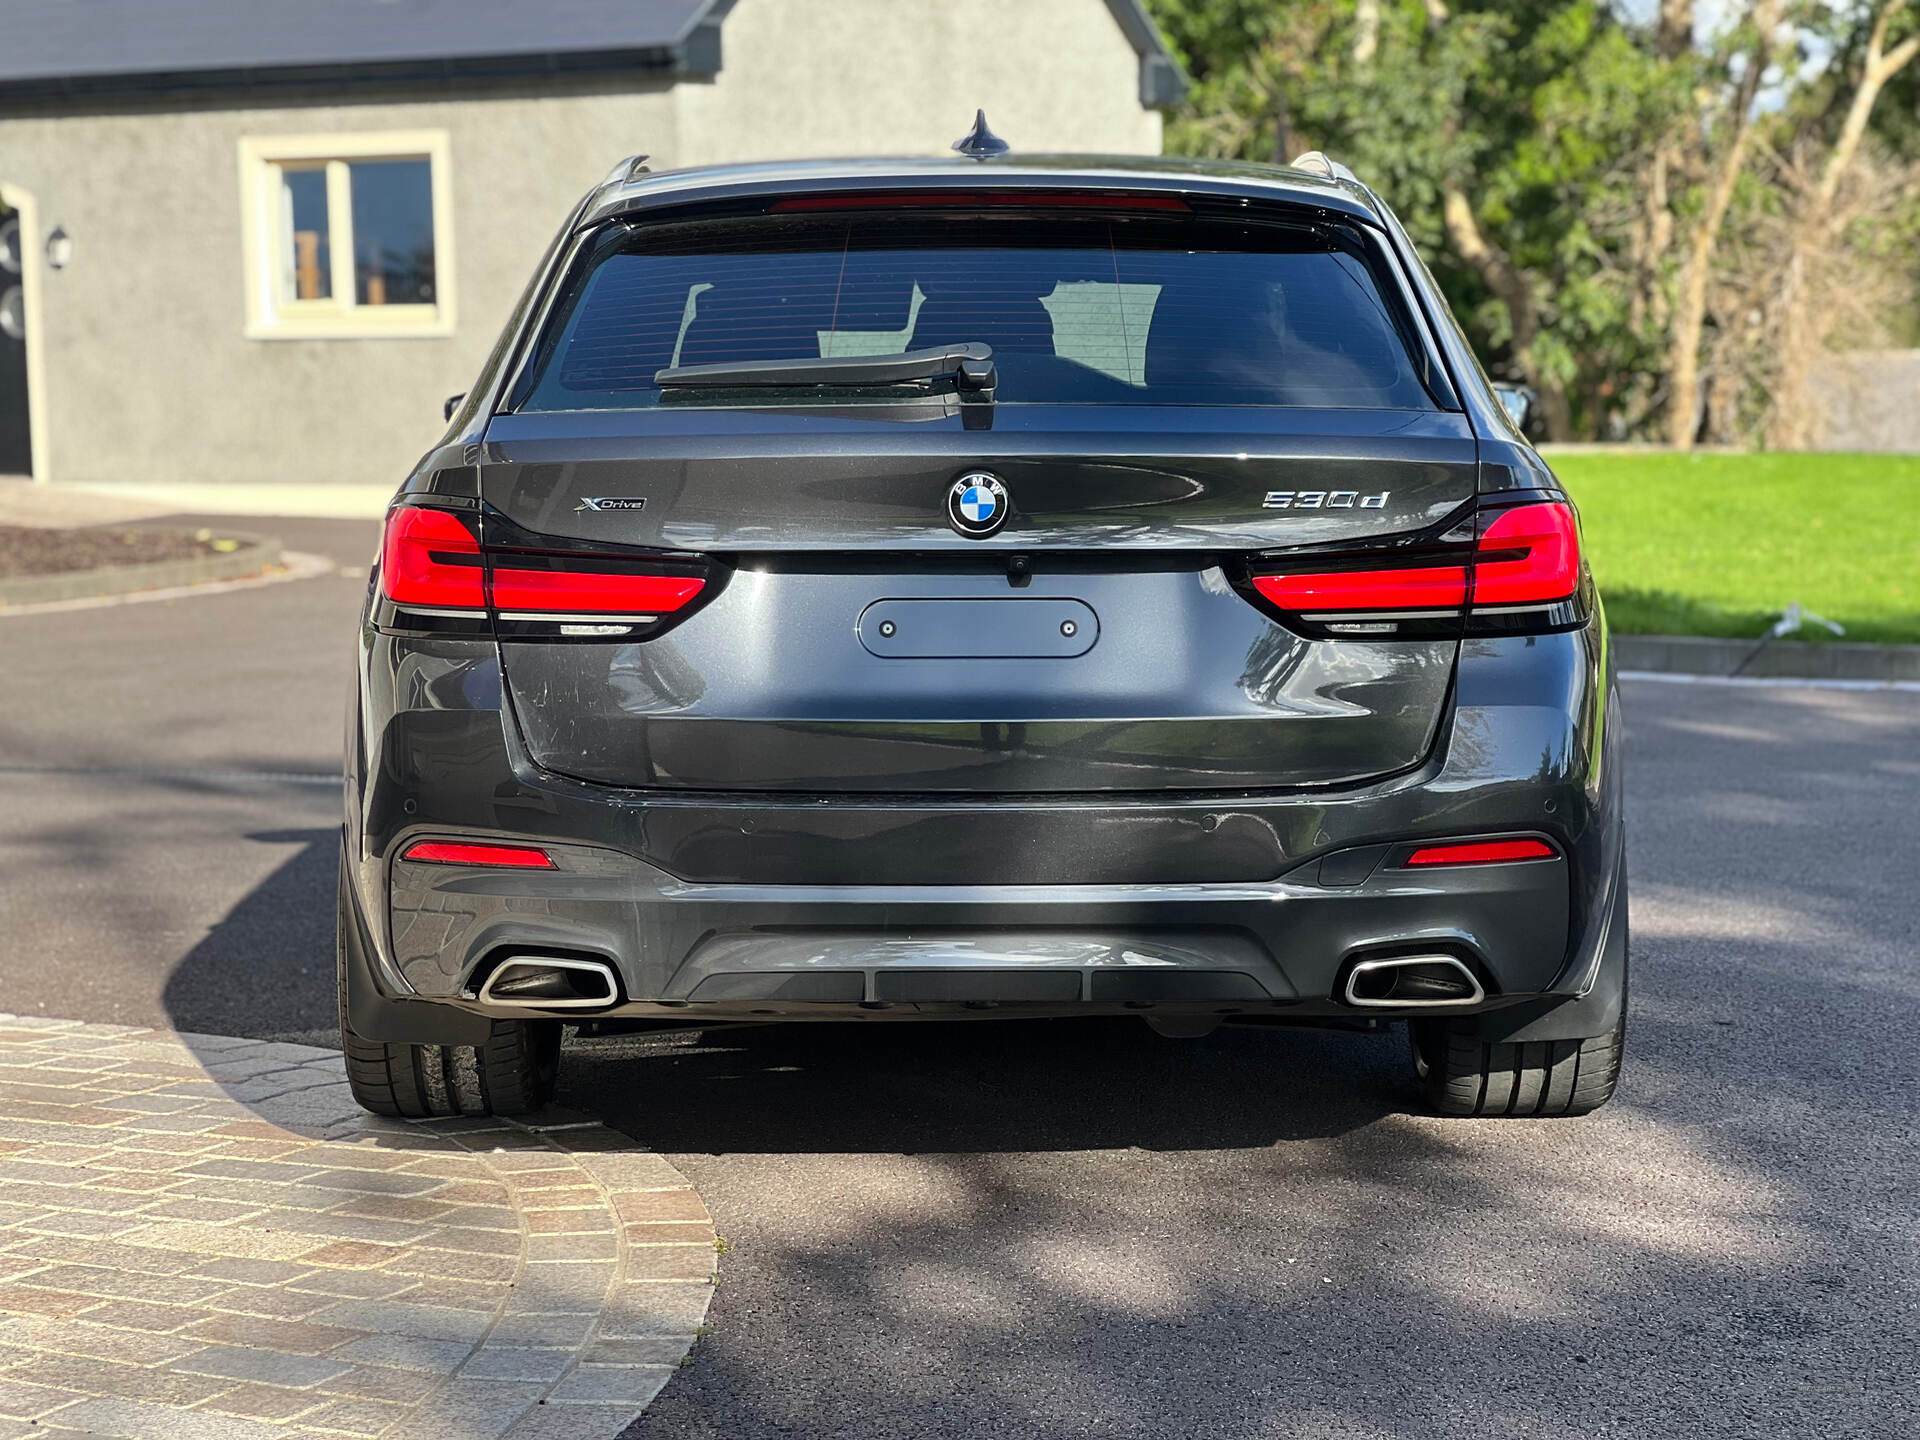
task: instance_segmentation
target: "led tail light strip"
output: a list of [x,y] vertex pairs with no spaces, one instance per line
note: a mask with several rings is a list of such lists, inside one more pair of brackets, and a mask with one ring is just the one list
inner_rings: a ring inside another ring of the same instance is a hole
[[673,557],[640,557],[625,553],[551,552],[482,544],[467,515],[451,510],[404,505],[389,512],[382,550],[382,592],[395,609],[395,624],[470,634],[477,625],[504,638],[641,639],[694,603],[710,584],[703,561]]
[[1530,632],[1567,627],[1586,618],[1578,599],[1582,577],[1577,522],[1572,507],[1563,501],[1543,501],[1481,512],[1470,540],[1434,544],[1421,551],[1365,552],[1317,557],[1298,568],[1250,576],[1251,588],[1261,600],[1310,632],[1337,638],[1371,636],[1408,638],[1466,632]]

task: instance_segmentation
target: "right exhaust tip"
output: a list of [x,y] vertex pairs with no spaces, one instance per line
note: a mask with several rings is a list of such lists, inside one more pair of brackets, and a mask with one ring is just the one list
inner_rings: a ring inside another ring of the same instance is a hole
[[1428,1008],[1472,1006],[1485,1000],[1485,991],[1475,975],[1460,958],[1446,954],[1381,957],[1359,961],[1348,970],[1342,998],[1347,1004],[1360,1008]]

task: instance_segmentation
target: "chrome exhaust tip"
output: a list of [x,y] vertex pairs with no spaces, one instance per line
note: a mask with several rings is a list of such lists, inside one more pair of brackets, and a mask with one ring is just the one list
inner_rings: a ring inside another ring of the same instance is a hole
[[1471,969],[1452,954],[1433,954],[1375,958],[1358,962],[1349,969],[1342,997],[1345,1003],[1360,1008],[1430,1008],[1471,1006],[1485,1000],[1485,991]]
[[512,956],[496,965],[480,988],[477,999],[485,1005],[555,1009],[581,1009],[604,1008],[617,1002],[618,986],[612,968],[602,961],[546,956]]

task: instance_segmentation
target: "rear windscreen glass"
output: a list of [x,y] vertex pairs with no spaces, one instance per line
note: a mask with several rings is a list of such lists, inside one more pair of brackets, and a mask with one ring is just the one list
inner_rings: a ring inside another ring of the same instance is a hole
[[[982,215],[901,216],[864,213],[849,217],[784,217],[633,228],[607,240],[578,267],[517,392],[519,410],[550,411],[639,407],[663,403],[654,375],[663,368],[750,361],[889,355],[936,346],[983,342],[994,351],[998,403],[1235,405],[1436,409],[1422,379],[1424,354],[1376,254],[1361,235],[1341,227],[1166,219]],[[700,403],[700,393],[680,390],[664,403]]]

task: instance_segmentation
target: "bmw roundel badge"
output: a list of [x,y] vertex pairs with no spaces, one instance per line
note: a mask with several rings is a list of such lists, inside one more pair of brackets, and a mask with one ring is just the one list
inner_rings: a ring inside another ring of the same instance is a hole
[[1010,507],[1006,488],[999,478],[989,473],[976,471],[961,476],[950,488],[947,505],[950,524],[958,533],[973,538],[985,538],[997,532],[1008,518]]

